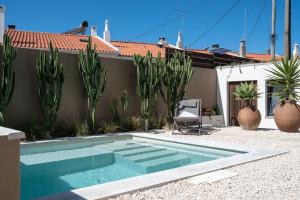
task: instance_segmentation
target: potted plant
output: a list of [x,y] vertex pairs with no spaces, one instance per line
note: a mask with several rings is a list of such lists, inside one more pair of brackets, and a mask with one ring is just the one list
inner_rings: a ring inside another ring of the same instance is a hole
[[255,106],[253,102],[259,97],[260,93],[258,93],[257,89],[253,82],[249,83],[245,82],[246,83],[241,83],[241,85],[237,86],[234,92],[232,93],[236,96],[235,100],[239,100],[242,101],[243,107],[238,113],[238,121],[242,129],[247,130],[255,130],[257,129],[259,125],[261,120],[261,116],[260,112]]
[[280,102],[275,108],[273,112],[274,116],[275,122],[279,130],[286,132],[297,132],[300,127],[300,107],[297,103],[299,100],[299,96],[296,90],[300,88],[300,71],[299,67],[300,63],[297,59],[290,60],[281,58],[281,62],[274,62],[274,68],[266,70],[270,73],[269,77],[270,81],[269,80],[269,85],[274,87],[278,89],[278,92],[271,94],[280,98]]

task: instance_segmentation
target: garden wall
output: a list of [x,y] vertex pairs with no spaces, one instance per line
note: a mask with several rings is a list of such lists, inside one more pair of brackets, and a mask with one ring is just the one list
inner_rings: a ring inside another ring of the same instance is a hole
[[[6,112],[7,126],[13,128],[21,128],[34,121],[38,121],[40,117],[40,111],[38,98],[36,72],[35,67],[35,61],[40,50],[24,49],[17,49],[17,56],[14,64],[16,71],[16,76],[15,89],[10,103]],[[99,102],[96,113],[96,118],[98,123],[111,119],[108,112],[108,105],[111,100],[120,96],[123,89],[128,91],[129,102],[128,115],[139,115],[139,102],[136,93],[136,71],[132,61],[130,60],[111,58],[101,58],[102,62],[107,68],[107,84],[104,93]],[[63,87],[63,94],[60,109],[58,113],[58,121],[71,122],[81,122],[85,119],[87,111],[87,100],[82,86],[78,69],[78,64],[77,55],[73,54],[61,53],[61,60],[64,66],[65,81]],[[215,69],[194,68],[194,74],[192,79],[187,88],[186,98],[199,98],[203,99],[203,107],[213,108],[216,104],[217,76]],[[157,106],[157,110],[161,113],[166,112],[166,105],[160,100]]]

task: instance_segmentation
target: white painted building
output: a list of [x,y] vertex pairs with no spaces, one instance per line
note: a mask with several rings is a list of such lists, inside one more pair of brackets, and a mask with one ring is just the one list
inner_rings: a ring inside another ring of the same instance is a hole
[[[225,125],[233,125],[235,118],[234,114],[233,101],[234,101],[233,96],[230,91],[230,85],[240,84],[240,82],[248,81],[252,81],[257,84],[258,91],[263,94],[257,100],[257,108],[260,110],[262,118],[259,128],[277,128],[272,115],[273,107],[278,103],[278,99],[267,94],[273,89],[267,85],[268,77],[268,72],[264,69],[269,69],[275,66],[271,63],[257,63],[255,64],[247,64],[231,66],[223,66],[217,68],[218,88],[218,98],[217,102],[223,114],[225,122]],[[236,112],[239,110],[235,108]]]

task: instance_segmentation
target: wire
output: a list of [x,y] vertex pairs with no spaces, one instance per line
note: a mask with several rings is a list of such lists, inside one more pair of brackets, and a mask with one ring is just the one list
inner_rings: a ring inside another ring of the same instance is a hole
[[129,41],[132,41],[147,35],[156,31],[160,29],[177,20],[188,14],[209,2],[211,0],[206,0],[204,1],[203,1],[196,6],[183,13],[183,14],[169,20],[149,30],[129,39]]
[[190,48],[192,46],[200,40],[211,30],[223,20],[233,9],[233,8],[237,6],[237,4],[242,0],[237,0],[222,16],[211,26],[205,31],[197,38],[192,42],[189,45]]
[[257,16],[257,17],[254,24],[253,28],[252,28],[247,41],[248,43],[249,44],[252,38],[252,37],[254,34],[256,30],[256,28],[258,24],[258,22],[259,22],[264,10],[266,6],[268,1],[266,0],[264,0],[264,2],[258,15]]

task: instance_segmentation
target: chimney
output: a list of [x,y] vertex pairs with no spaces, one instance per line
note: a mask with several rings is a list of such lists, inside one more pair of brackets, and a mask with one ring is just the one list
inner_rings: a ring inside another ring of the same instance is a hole
[[181,48],[182,50],[183,46],[183,40],[182,33],[180,32],[178,32],[178,36],[177,40],[176,45],[177,48]]
[[91,26],[91,36],[97,36],[97,26]]
[[16,25],[8,25],[8,29],[12,30],[16,30]]
[[241,40],[240,43],[240,52],[239,53],[241,57],[246,57],[246,41],[245,40]]
[[214,49],[219,49],[220,47],[220,45],[218,44],[213,44],[211,48]]
[[0,42],[4,41],[3,40],[4,33],[5,29],[4,30],[5,24],[5,19],[4,21],[5,15],[5,6],[1,5],[0,6]]
[[109,28],[109,23],[107,19],[105,21],[105,28],[103,34],[103,39],[108,42],[112,41],[111,40]]
[[293,54],[293,58],[298,58],[299,56],[299,50],[298,45],[296,42],[294,45]]
[[168,43],[165,37],[160,37],[159,40],[158,45],[164,46],[169,44]]

